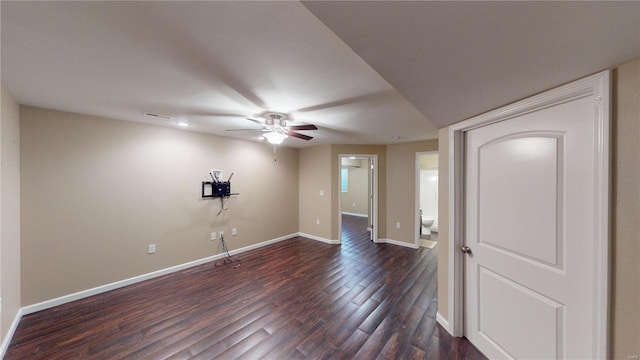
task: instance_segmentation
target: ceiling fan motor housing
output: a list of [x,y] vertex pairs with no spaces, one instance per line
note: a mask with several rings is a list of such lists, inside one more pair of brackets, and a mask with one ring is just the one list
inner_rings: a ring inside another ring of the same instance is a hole
[[261,116],[266,119],[265,120],[265,125],[270,126],[278,126],[282,128],[286,127],[286,123],[287,115],[283,113],[270,112],[263,115]]
[[289,136],[304,140],[310,140],[314,137],[296,132],[300,130],[306,131],[311,130],[317,130],[318,128],[312,124],[287,126],[287,120],[289,119],[288,114],[277,112],[266,111],[262,113],[253,115],[252,117],[246,117],[246,119],[258,124],[262,125],[262,129],[257,130],[255,129],[229,129],[226,131],[262,131],[264,137],[271,136],[267,134],[279,134],[279,137],[283,139]]

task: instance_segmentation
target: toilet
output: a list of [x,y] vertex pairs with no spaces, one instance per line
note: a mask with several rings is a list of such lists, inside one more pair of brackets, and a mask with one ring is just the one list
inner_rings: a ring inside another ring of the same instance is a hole
[[425,216],[421,216],[421,221],[423,229],[422,230],[422,234],[426,235],[430,235],[431,233],[431,228],[433,225],[435,220],[433,217]]

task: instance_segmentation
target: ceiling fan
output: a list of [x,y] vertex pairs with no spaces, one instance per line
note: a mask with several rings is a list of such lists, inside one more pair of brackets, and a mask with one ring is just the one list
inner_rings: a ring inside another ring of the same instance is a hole
[[264,126],[262,129],[228,129],[225,131],[259,131],[263,132],[263,137],[270,143],[275,145],[283,142],[289,136],[298,138],[304,140],[311,140],[313,137],[296,132],[302,130],[315,130],[319,129],[313,124],[301,125],[287,125],[286,121],[288,118],[287,114],[276,112],[267,112],[260,115],[259,116],[262,120],[249,117],[245,118],[248,120]]

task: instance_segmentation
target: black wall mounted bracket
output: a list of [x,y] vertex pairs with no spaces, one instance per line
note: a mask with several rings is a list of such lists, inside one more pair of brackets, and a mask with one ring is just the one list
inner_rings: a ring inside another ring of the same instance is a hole
[[233,172],[226,181],[221,181],[219,178],[219,172],[212,171],[210,174],[212,181],[202,181],[202,191],[201,195],[203,199],[208,199],[219,198],[221,201],[221,208],[217,215],[219,215],[225,211],[228,210],[225,206],[224,199],[233,195],[239,195],[239,193],[231,193],[231,183],[230,181],[233,176]]
[[231,193],[231,185],[230,181],[233,176],[233,172],[229,177],[228,181],[221,181],[214,172],[209,173],[213,181],[202,181],[202,198],[215,198],[228,197],[234,195],[239,195],[239,193]]

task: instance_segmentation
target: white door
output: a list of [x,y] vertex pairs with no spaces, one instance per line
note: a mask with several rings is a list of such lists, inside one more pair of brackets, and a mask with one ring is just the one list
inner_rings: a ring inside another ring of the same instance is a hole
[[569,101],[475,129],[466,131],[465,236],[470,252],[465,257],[465,334],[471,342],[490,358],[546,359],[567,358],[589,359],[594,357],[593,347],[595,316],[601,310],[596,308],[593,282],[595,263],[594,226],[598,212],[595,208],[596,201],[597,145],[595,120],[597,101],[592,95]]

